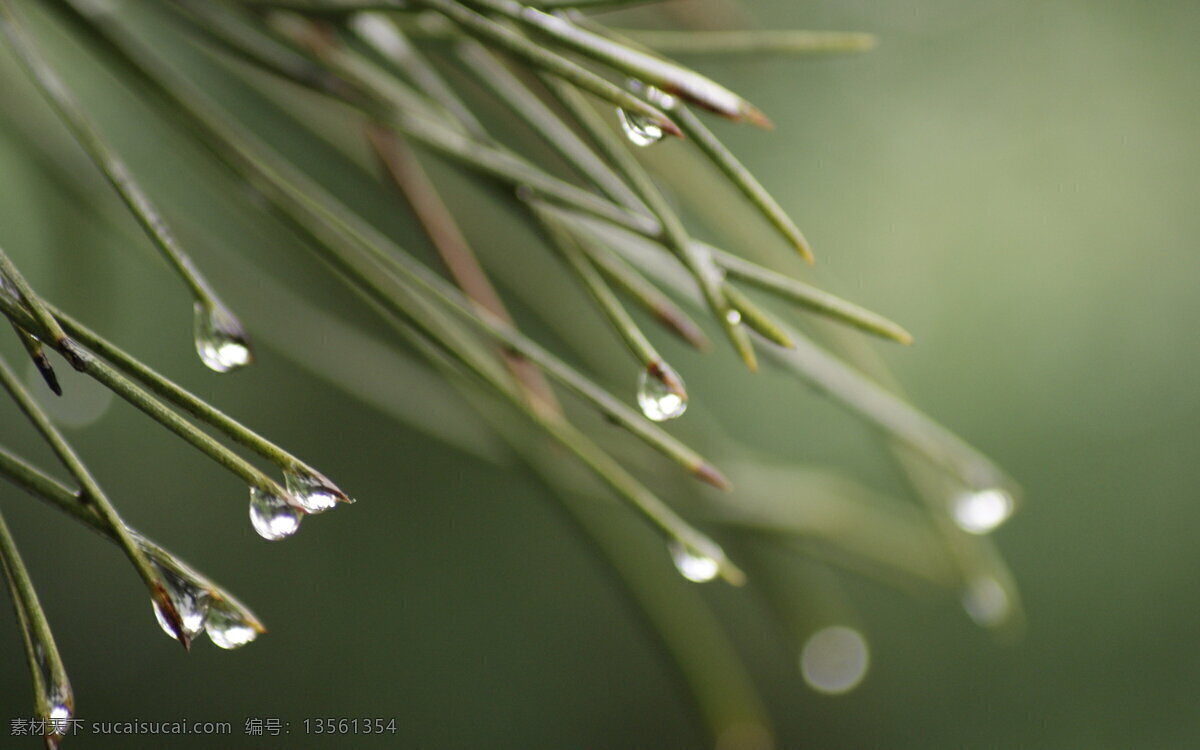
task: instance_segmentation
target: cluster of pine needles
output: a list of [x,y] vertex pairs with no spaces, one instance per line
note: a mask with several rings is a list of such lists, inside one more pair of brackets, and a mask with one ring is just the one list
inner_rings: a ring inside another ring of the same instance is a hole
[[[805,316],[815,316],[868,336],[909,344],[910,334],[881,315],[693,236],[668,182],[648,169],[641,150],[677,138],[742,196],[742,222],[760,221],[809,263],[814,254],[793,220],[710,128],[713,117],[760,128],[771,127],[760,108],[668,55],[792,55],[856,52],[873,46],[869,34],[799,31],[653,31],[605,26],[600,13],[647,0],[165,0],[0,0],[0,40],[190,293],[198,358],[215,373],[236,370],[254,362],[248,330],[172,227],[171,207],[159,205],[47,54],[42,39],[51,26],[75,40],[173,127],[198,141],[296,241],[297,252],[312,253],[394,331],[398,341],[457,387],[540,473],[667,642],[676,628],[705,629],[707,606],[699,594],[674,594],[669,608],[639,581],[619,542],[596,521],[596,504],[525,443],[528,432],[568,453],[661,536],[663,565],[696,582],[720,579],[739,586],[758,571],[733,559],[707,530],[799,540],[810,553],[959,591],[969,614],[985,626],[1009,629],[1018,618],[1015,589],[986,535],[1013,512],[1019,491],[994,463],[897,396],[877,363],[849,363],[799,330]],[[663,428],[689,405],[684,380],[657,350],[646,322],[702,351],[714,329],[751,372],[762,357],[875,426],[925,506],[885,501],[852,479],[820,470],[785,470],[741,462],[737,493],[713,492],[687,515],[568,415],[570,407],[591,409],[700,482],[728,492],[733,485],[718,466]],[[0,308],[51,391],[61,391],[47,347],[248,484],[253,528],[267,540],[290,537],[303,519],[351,500],[318,470],[185,389],[41,296],[0,248]],[[463,220],[426,163],[433,156],[504,192],[499,200],[536,230],[542,242],[529,253],[550,253],[576,281],[630,355],[638,389],[619,395],[521,331],[460,225]],[[0,359],[0,383],[63,465],[66,483],[0,446],[0,475],[117,544],[143,579],[163,629],[186,647],[203,632],[223,649],[248,644],[265,628],[233,595],[125,523],[86,465],[9,364]],[[352,116],[384,190],[402,198],[437,255],[433,264],[412,253],[279,149],[173,58],[171,45],[184,44],[199,62],[266,92],[302,89]],[[47,744],[56,747],[74,710],[70,685],[43,610],[7,527],[0,516],[0,557],[21,628]],[[670,648],[715,733],[768,724],[718,628]],[[530,159],[503,137],[516,126],[537,137],[554,159]],[[770,295],[795,308],[787,317],[755,300]],[[507,115],[480,117],[480,91]]]

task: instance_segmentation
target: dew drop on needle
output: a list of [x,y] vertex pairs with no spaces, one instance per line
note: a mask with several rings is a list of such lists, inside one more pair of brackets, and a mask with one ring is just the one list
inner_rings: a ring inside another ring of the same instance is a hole
[[[646,115],[630,112],[618,107],[618,117],[625,136],[633,144],[640,147],[651,146],[663,140],[665,133],[662,127],[652,118]],[[649,103],[663,110],[671,110],[677,103],[676,98],[652,86],[647,86],[636,80],[630,80],[627,85],[633,92],[640,95]]]
[[280,540],[289,537],[298,531],[303,515],[302,511],[292,506],[283,497],[252,486],[250,493],[249,514],[254,529],[261,537],[270,541]]
[[698,583],[704,583],[714,580],[720,571],[720,563],[719,556],[702,550],[678,540],[672,540],[668,545],[672,560],[679,573],[687,580]]
[[1012,496],[1006,491],[996,488],[963,492],[957,495],[951,501],[951,515],[956,524],[966,532],[980,535],[992,532],[1010,518],[1015,509],[1015,503]]
[[[203,589],[172,571],[156,565],[164,587],[179,616],[184,633],[189,639],[200,633],[203,629],[209,605],[209,594]],[[160,626],[169,637],[176,638],[171,622],[157,601],[152,600],[154,614]]]
[[244,613],[224,601],[214,603],[210,608],[205,623],[205,629],[212,643],[221,649],[232,649],[241,647],[255,640],[258,635],[258,630]]
[[[678,418],[685,413],[688,405],[686,395],[683,394],[683,381],[674,370],[664,363],[660,363],[656,366],[660,374],[656,374],[649,369],[643,370],[638,377],[637,402],[644,416],[652,421],[661,422]],[[674,382],[678,387],[674,390],[668,386],[667,382]]]
[[325,476],[315,471],[300,467],[295,467],[284,472],[285,487],[304,511],[310,514],[320,513],[332,509],[340,502],[354,502]]
[[253,357],[245,331],[238,320],[225,308],[197,302],[194,308],[194,331],[196,350],[203,363],[210,369],[219,373],[225,373],[251,364]]

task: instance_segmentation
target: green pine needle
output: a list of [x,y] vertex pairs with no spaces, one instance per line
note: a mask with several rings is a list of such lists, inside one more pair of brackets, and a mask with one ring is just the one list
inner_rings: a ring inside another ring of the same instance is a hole
[[[751,29],[716,31],[616,29],[585,13],[648,4],[643,0],[173,0],[112,5],[84,0],[53,0],[46,16],[174,129],[206,147],[206,157],[226,168],[223,186],[251,187],[264,203],[252,208],[299,253],[309,253],[385,326],[389,346],[423,360],[431,377],[446,381],[556,494],[568,520],[618,579],[677,662],[715,737],[742,722],[768,734],[763,707],[703,599],[689,591],[679,609],[664,604],[678,572],[695,582],[720,578],[735,585],[761,574],[769,606],[782,612],[796,609],[764,560],[760,536],[816,541],[829,557],[879,576],[962,590],[986,582],[1012,606],[989,627],[1011,627],[1020,620],[1018,593],[992,543],[954,517],[954,502],[974,492],[1015,508],[1020,495],[1013,481],[987,457],[903,399],[885,371],[858,354],[863,333],[908,345],[913,335],[885,317],[742,256],[736,242],[722,249],[704,240],[686,191],[654,172],[640,148],[679,135],[671,157],[709,163],[712,187],[731,186],[745,198],[732,207],[747,221],[765,223],[809,263],[810,245],[782,205],[708,125],[707,113],[768,128],[767,117],[738,93],[666,55],[789,55],[864,51],[876,41],[868,34]],[[310,489],[334,504],[351,500],[313,467],[129,352],[39,295],[9,256],[0,250],[0,309],[51,390],[59,391],[47,348],[175,434],[299,523]],[[907,505],[821,468],[775,470],[728,439],[657,423],[683,413],[689,393],[664,357],[730,357],[708,345],[718,329],[750,371],[763,364],[789,374],[878,428],[923,505]],[[171,593],[182,588],[204,603],[204,626],[218,646],[234,622],[242,645],[266,630],[245,605],[162,547],[126,525],[89,470],[6,363],[0,360],[0,384],[68,470],[74,490],[0,446],[0,475],[117,544],[134,565],[167,623],[186,647],[189,637]],[[0,31],[33,84],[184,284],[198,310],[227,322],[221,332],[245,346],[240,325],[199,270],[165,217],[188,214],[154,193],[104,135],[106,124],[72,94],[71,71],[53,66],[14,0],[0,0]],[[60,657],[8,529],[0,518],[0,555],[33,670],[39,715],[72,701]],[[362,206],[287,151],[278,135],[325,142],[343,157],[341,166],[418,225],[435,261],[408,250]],[[463,209],[445,181],[448,164],[533,231],[518,250],[497,258],[485,241],[491,228]],[[611,513],[626,513],[658,534],[659,555],[650,562],[614,535]],[[574,295],[592,306],[612,341],[592,341],[566,323],[579,309],[561,303]],[[543,288],[525,298],[516,283],[530,260],[543,253],[558,262]],[[575,360],[603,359],[614,342],[629,353],[604,364],[629,376],[620,389]],[[803,327],[812,315],[834,323],[840,356],[814,342]],[[300,102],[327,107],[339,117],[337,137],[295,112]],[[546,464],[545,443],[588,471],[590,485]],[[536,339],[517,323],[531,310],[562,337],[551,344]],[[84,175],[64,168],[55,178],[85,204]],[[258,111],[274,115],[278,134],[250,124]],[[284,477],[282,482],[229,447],[228,441]],[[215,81],[225,81],[243,94],[234,107]],[[596,415],[624,430],[584,428]],[[602,490],[624,505],[590,502]],[[699,351],[684,350],[647,320]],[[769,310],[757,300],[764,293],[779,300]],[[731,464],[736,490],[717,464]],[[673,399],[671,414],[652,407]]]

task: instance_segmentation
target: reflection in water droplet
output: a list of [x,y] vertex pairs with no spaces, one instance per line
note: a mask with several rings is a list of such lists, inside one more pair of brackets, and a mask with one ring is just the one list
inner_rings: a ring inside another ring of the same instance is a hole
[[247,335],[241,324],[233,314],[223,307],[210,307],[198,301],[194,307],[194,332],[196,349],[203,363],[210,369],[220,374],[249,365],[253,359]]
[[57,737],[65,736],[71,730],[71,721],[73,713],[69,706],[64,703],[53,705],[46,719],[45,731],[46,735]]
[[218,601],[210,607],[205,623],[205,629],[212,643],[222,649],[233,649],[246,645],[257,638],[258,632],[248,619],[246,615],[225,601]]
[[249,515],[256,532],[265,539],[272,541],[280,540],[295,534],[300,527],[302,512],[289,504],[280,496],[255,488],[250,488],[250,496]]
[[[663,381],[648,370],[643,370],[639,376],[637,395],[637,401],[643,414],[652,421],[661,422],[678,418],[685,413],[688,405],[686,397],[670,389]],[[657,367],[669,380],[673,379],[682,389],[683,381],[674,370],[661,362]]]
[[63,675],[52,668],[46,651],[41,644],[34,642],[34,656],[41,680],[41,689],[40,704],[51,706],[45,718],[44,736],[48,739],[47,745],[52,748],[57,746],[56,738],[63,736],[71,730],[71,724],[73,699],[71,687]]
[[1011,604],[1009,596],[1003,585],[995,577],[985,576],[970,581],[962,594],[962,606],[973,621],[983,627],[993,627],[1001,624],[1010,616]]
[[835,695],[847,693],[859,685],[867,673],[869,665],[869,651],[867,641],[857,630],[844,626],[829,626],[815,633],[804,644],[800,659],[801,672],[807,684],[818,692]]
[[[200,633],[203,629],[209,605],[209,595],[205,590],[160,565],[155,564],[170,599],[179,614],[184,632],[189,639]],[[157,602],[152,600],[155,617],[163,631],[173,638],[177,637],[170,622]]]
[[[619,121],[628,140],[636,146],[647,147],[659,142],[665,137],[665,132],[657,122],[648,116],[628,112],[623,109],[617,108]],[[647,102],[663,110],[670,110],[676,106],[677,99],[654,87],[645,85],[639,81],[629,80],[628,87],[633,93],[641,95]]]
[[1015,508],[1013,497],[1004,490],[993,488],[962,493],[953,498],[951,506],[951,514],[956,524],[965,531],[974,534],[986,534],[992,532],[1010,518]]
[[673,540],[667,545],[676,568],[683,577],[690,581],[701,583],[709,582],[716,578],[720,570],[720,560],[723,556],[719,550],[711,551],[705,551],[678,540]]
[[620,108],[617,110],[620,123],[627,139],[636,146],[647,147],[657,143],[663,139],[664,133],[661,127],[648,117],[636,114],[631,114]]
[[300,506],[309,514],[319,513],[332,509],[340,502],[353,503],[352,499],[347,496],[330,480],[320,473],[299,467],[284,472],[285,487]]
[[726,314],[726,320],[731,325],[739,325],[742,321],[742,314],[737,310],[731,309]]

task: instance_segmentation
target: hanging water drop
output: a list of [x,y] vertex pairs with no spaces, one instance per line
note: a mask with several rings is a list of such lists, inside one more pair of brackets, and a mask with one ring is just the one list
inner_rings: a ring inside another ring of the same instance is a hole
[[247,335],[241,324],[233,314],[221,305],[211,306],[197,301],[194,307],[194,332],[196,349],[203,363],[210,369],[220,374],[249,365],[253,359]]
[[[628,140],[636,146],[647,147],[660,142],[665,136],[665,132],[659,123],[647,115],[634,113],[618,108],[618,117],[623,130]],[[649,103],[663,110],[671,110],[678,103],[676,98],[652,86],[647,86],[636,80],[630,80],[627,85],[632,92],[640,95]]]
[[66,735],[71,729],[71,720],[73,717],[73,713],[69,705],[65,702],[60,702],[52,706],[46,719],[46,734],[55,737],[61,737]]
[[866,675],[869,665],[869,649],[865,638],[856,630],[849,627],[837,625],[824,628],[813,634],[805,643],[801,651],[800,662],[801,672],[806,683],[816,691],[831,695],[839,695],[849,692],[859,685]]
[[969,582],[962,595],[962,605],[969,617],[980,626],[993,627],[1000,625],[1008,618],[1012,608],[1010,597],[1004,586],[993,576],[982,576]]
[[241,647],[255,640],[259,634],[259,628],[246,614],[224,600],[213,603],[210,607],[205,623],[205,629],[211,642],[218,647],[227,650]]
[[664,132],[660,125],[647,116],[628,113],[625,109],[618,108],[617,113],[623,131],[627,139],[633,144],[640,147],[646,147],[656,144],[664,138]]
[[729,324],[734,326],[739,325],[742,321],[742,315],[737,309],[730,309],[726,314],[725,318]]
[[331,480],[314,470],[297,466],[284,472],[285,486],[288,492],[305,511],[310,514],[320,513],[332,509],[340,502],[351,503],[355,502],[339,489]]
[[[209,606],[209,596],[206,590],[180,576],[173,571],[156,564],[161,580],[171,602],[179,614],[181,626],[185,636],[190,640],[202,631]],[[173,638],[177,638],[171,622],[157,600],[152,600],[154,614],[160,626],[167,635]]]
[[281,540],[294,534],[299,529],[302,517],[302,511],[286,502],[283,498],[275,494],[253,487],[250,490],[249,515],[255,531],[262,537],[270,541]]
[[41,643],[34,642],[34,658],[40,674],[40,694],[38,702],[39,707],[49,707],[43,717],[45,721],[43,735],[48,747],[57,747],[59,739],[70,732],[74,701],[71,687],[64,673],[52,665],[48,657],[48,653]]
[[652,421],[661,422],[678,418],[685,413],[688,405],[683,383],[678,373],[664,363],[660,362],[649,367],[641,372],[638,382],[637,401],[644,416]]
[[667,545],[675,566],[678,571],[683,577],[692,582],[701,583],[709,582],[716,578],[720,571],[721,565],[720,561],[723,556],[719,549],[708,551],[702,550],[698,546],[690,545],[676,538]]
[[996,488],[964,492],[954,497],[951,502],[951,514],[956,524],[966,532],[980,535],[992,532],[1010,518],[1015,509],[1014,499],[1007,491]]

